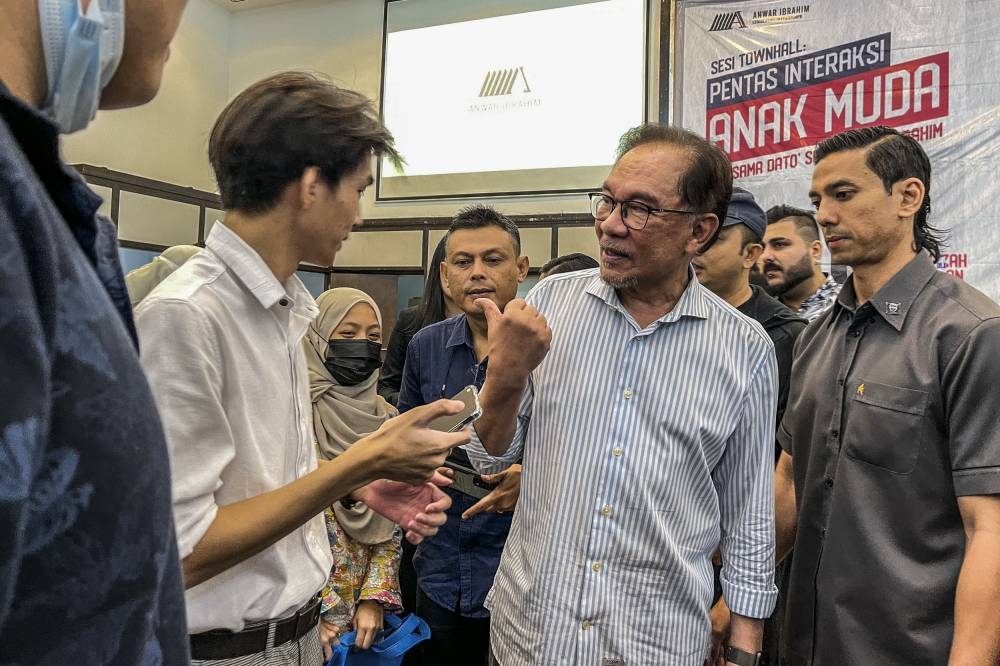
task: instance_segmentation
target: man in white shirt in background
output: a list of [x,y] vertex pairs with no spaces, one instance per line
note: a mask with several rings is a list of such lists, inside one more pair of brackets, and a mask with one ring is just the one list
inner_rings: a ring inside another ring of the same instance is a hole
[[446,483],[435,471],[451,448],[468,440],[466,433],[444,434],[425,428],[430,419],[461,410],[461,403],[442,400],[392,420],[335,459],[317,468],[306,367],[300,341],[317,313],[316,304],[294,272],[302,261],[329,266],[352,228],[361,224],[359,200],[371,181],[372,154],[400,159],[368,99],[307,74],[288,72],[260,81],[236,97],[218,118],[208,149],[227,216],[214,226],[203,250],[157,287],[135,310],[144,365],[164,422],[170,452],[174,514],[186,588],[188,625],[193,662],[217,664],[302,664],[318,666],[322,663],[316,595],[327,579],[332,562],[321,510],[349,494],[401,524],[413,542],[435,532],[450,501],[430,480]]

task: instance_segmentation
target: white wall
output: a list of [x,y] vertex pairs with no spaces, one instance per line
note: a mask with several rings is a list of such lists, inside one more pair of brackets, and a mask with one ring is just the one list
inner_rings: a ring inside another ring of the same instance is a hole
[[152,102],[142,107],[122,111],[100,112],[94,123],[84,131],[65,137],[63,145],[66,159],[71,163],[87,163],[180,185],[215,191],[215,185],[207,157],[208,136],[215,118],[226,104],[229,90],[229,35],[232,14],[206,0],[190,0],[177,35],[174,40],[161,91]]
[[336,83],[362,92],[375,99],[378,93],[380,70],[383,3],[375,0],[300,0],[292,3],[233,14],[231,23],[229,95],[233,97],[250,84],[270,74],[286,70],[301,69],[323,73]]

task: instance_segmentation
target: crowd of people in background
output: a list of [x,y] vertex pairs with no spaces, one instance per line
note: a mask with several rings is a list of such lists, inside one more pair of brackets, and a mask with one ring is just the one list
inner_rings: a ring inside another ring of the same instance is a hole
[[[154,96],[184,1],[101,2],[68,23],[19,0],[0,11],[0,519],[0,663],[322,665],[351,631],[358,650],[378,644],[388,615],[415,611],[431,630],[406,663],[428,666],[542,664],[696,666],[939,664],[980,666],[1000,662],[1000,427],[989,397],[1000,378],[1000,307],[968,284],[935,269],[944,235],[930,223],[931,162],[916,139],[884,126],[849,130],[817,145],[808,212],[733,186],[730,160],[718,147],[689,131],[652,122],[625,132],[606,180],[588,196],[600,256],[559,256],[540,267],[540,281],[523,300],[516,291],[532,270],[516,225],[496,208],[478,203],[460,209],[433,253],[420,305],[400,313],[383,358],[383,314],[369,294],[342,286],[313,297],[294,273],[303,261],[329,267],[361,216],[373,158],[402,160],[369,99],[310,74],[286,71],[257,82],[232,99],[211,130],[208,151],[225,211],[201,248],[173,248],[126,279],[120,272],[113,224],[96,213],[101,202],[59,156],[59,133],[84,128],[99,108],[139,105]],[[471,427],[447,433],[431,425],[465,408],[453,395],[477,386],[482,413]],[[480,498],[450,485],[461,469],[474,472],[490,490]],[[118,32],[113,54],[72,25]],[[843,284],[824,271],[824,246],[832,264],[852,271]]]

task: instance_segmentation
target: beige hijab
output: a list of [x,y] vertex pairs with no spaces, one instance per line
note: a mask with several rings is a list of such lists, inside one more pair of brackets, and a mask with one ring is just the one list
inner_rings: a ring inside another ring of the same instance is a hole
[[178,245],[165,250],[148,264],[129,272],[125,277],[126,286],[129,293],[132,306],[134,307],[151,292],[158,284],[175,271],[189,259],[200,251],[200,247],[189,245]]
[[[378,370],[357,386],[341,386],[329,373],[325,365],[329,345],[328,341],[353,305],[363,302],[372,306],[381,327],[382,322],[378,306],[366,293],[352,288],[335,288],[322,293],[317,300],[319,315],[307,332],[304,344],[309,373],[311,399],[313,407],[314,431],[320,455],[329,461],[344,452],[358,440],[376,429],[396,412],[377,392]],[[393,536],[396,525],[361,503],[348,510],[338,502],[332,505],[338,522],[352,538],[366,544],[382,543]]]

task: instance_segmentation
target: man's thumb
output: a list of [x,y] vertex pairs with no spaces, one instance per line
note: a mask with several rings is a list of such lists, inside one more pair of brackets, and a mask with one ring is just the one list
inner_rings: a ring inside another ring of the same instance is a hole
[[479,298],[474,302],[481,307],[484,313],[488,326],[490,326],[500,319],[501,313],[495,302],[488,298]]

